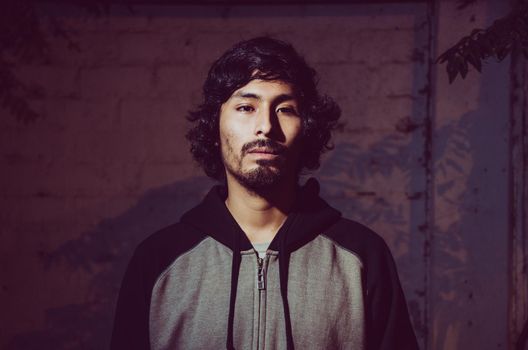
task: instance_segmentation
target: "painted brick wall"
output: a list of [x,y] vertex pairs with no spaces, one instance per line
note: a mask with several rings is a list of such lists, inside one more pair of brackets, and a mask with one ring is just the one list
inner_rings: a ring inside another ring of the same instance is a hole
[[[201,85],[211,62],[235,42],[258,35],[272,35],[292,42],[321,75],[320,87],[339,102],[343,111],[343,124],[335,136],[336,150],[326,155],[317,176],[322,180],[322,194],[346,215],[372,227],[387,239],[396,259],[420,344],[429,349],[505,348],[507,315],[507,281],[498,276],[505,272],[507,256],[506,214],[502,209],[507,203],[501,154],[507,153],[507,124],[496,116],[508,111],[507,96],[495,93],[508,88],[508,76],[505,67],[491,66],[483,77],[474,74],[467,81],[447,87],[442,66],[433,72],[439,79],[428,79],[429,53],[441,51],[475,26],[487,24],[504,7],[491,0],[463,11],[456,10],[454,1],[443,2],[432,26],[440,33],[430,42],[427,9],[424,4],[250,7],[137,7],[133,14],[120,10],[96,19],[73,9],[44,8],[41,15],[56,17],[73,35],[81,52],[70,51],[62,39],[50,37],[50,60],[46,64],[16,67],[20,79],[41,87],[43,95],[30,101],[42,117],[25,125],[4,111],[0,112],[0,311],[0,349],[103,349],[108,342],[116,297],[124,267],[135,245],[153,231],[177,220],[182,213],[196,203],[212,184],[192,162],[184,136],[187,129],[185,113],[199,102]],[[434,158],[426,154],[425,122],[434,121]],[[493,300],[492,318],[484,313]]]

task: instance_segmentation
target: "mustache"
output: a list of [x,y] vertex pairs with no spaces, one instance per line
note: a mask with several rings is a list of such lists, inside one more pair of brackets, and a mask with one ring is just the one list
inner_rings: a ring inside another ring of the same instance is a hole
[[279,154],[285,152],[287,149],[287,147],[280,144],[272,140],[268,139],[264,140],[260,139],[244,144],[241,150],[242,155],[246,154],[251,150],[255,148],[265,148],[273,152],[274,153]]

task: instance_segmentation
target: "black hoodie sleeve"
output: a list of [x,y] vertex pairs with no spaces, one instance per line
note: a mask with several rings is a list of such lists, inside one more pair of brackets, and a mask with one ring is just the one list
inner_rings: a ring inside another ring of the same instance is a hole
[[113,350],[147,350],[150,348],[149,339],[149,327],[148,322],[150,293],[145,289],[146,285],[142,271],[140,254],[136,251],[127,268],[121,287],[117,304],[115,316],[110,349]]
[[149,324],[150,304],[153,287],[161,273],[174,261],[185,252],[187,252],[208,236],[191,227],[178,223],[160,230],[150,236],[138,245],[128,266],[123,279],[117,303],[110,349],[115,350],[150,350]]
[[400,283],[394,260],[385,242],[376,236],[371,245],[366,268],[366,302],[367,344],[367,350],[413,350],[418,349],[418,345],[409,316],[406,301]]
[[342,219],[326,232],[328,236],[342,246],[358,255],[363,263],[363,281],[365,296],[365,313],[367,350],[414,350],[418,349],[417,341],[410,321],[405,298],[401,287],[394,260],[387,245],[379,235],[366,227],[354,221],[346,219]]

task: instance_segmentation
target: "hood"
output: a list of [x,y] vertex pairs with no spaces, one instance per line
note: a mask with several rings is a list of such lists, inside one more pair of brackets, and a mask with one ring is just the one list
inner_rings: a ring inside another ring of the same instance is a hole
[[[304,186],[298,186],[297,196],[291,211],[268,248],[276,251],[280,250],[279,241],[285,238],[285,247],[290,253],[301,247],[334,223],[341,217],[341,213],[332,207],[319,196],[319,185],[316,179],[310,178]],[[234,237],[239,236],[240,242],[239,247],[240,251],[252,249],[252,245],[225,205],[225,200],[227,196],[227,190],[225,186],[217,185],[212,188],[200,204],[185,213],[181,218],[181,222],[192,226],[209,235],[230,248],[234,250]]]

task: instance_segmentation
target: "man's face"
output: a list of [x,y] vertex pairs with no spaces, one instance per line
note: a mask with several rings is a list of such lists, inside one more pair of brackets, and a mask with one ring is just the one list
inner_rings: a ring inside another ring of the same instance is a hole
[[221,152],[227,176],[236,180],[247,188],[256,191],[267,188],[278,183],[283,180],[290,181],[296,181],[299,158],[301,133],[301,119],[298,113],[298,104],[293,92],[291,85],[280,81],[268,81],[256,79],[234,92],[228,100],[221,106],[219,125]]

